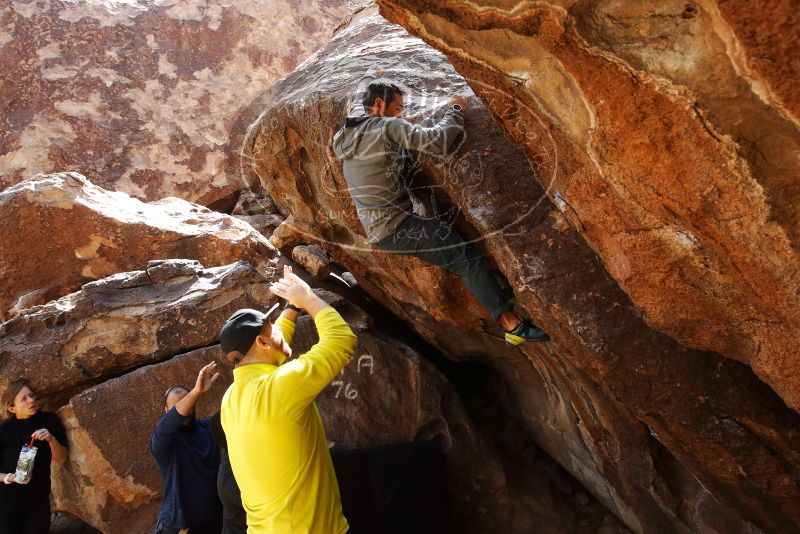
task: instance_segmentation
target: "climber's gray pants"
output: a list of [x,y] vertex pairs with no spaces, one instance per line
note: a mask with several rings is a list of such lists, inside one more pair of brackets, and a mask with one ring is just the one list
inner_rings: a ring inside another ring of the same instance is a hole
[[462,237],[435,218],[425,218],[414,215],[410,215],[399,225],[393,233],[377,243],[378,247],[387,253],[415,256],[427,262],[447,269],[459,275],[470,291],[496,321],[503,312],[512,308],[508,295],[501,287],[480,250],[472,244],[466,243]]

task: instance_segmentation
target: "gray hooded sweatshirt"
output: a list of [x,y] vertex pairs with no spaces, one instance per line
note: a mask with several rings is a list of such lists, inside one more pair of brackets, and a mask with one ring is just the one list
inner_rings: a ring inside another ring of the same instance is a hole
[[350,110],[344,126],[333,137],[333,149],[337,157],[343,160],[343,170],[350,194],[354,201],[358,216],[366,232],[369,243],[376,243],[393,233],[400,223],[412,213],[412,202],[403,180],[404,164],[403,149],[439,155],[444,155],[463,131],[464,120],[462,112],[450,108],[436,125],[428,127],[413,124],[401,118],[367,116],[362,100],[368,86],[375,78],[371,69],[359,82],[350,104]]

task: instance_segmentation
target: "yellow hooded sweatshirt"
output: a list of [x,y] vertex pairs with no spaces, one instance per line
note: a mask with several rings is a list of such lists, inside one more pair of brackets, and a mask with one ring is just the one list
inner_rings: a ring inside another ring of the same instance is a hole
[[[320,415],[313,400],[339,373],[350,360],[355,350],[357,338],[335,309],[328,307],[318,312],[315,321],[320,341],[303,355],[280,366],[268,364],[250,364],[234,368],[234,381],[222,399],[221,420],[227,439],[229,456],[247,514],[248,534],[342,534],[350,528],[342,512],[339,490]],[[291,342],[295,328],[295,323],[282,317],[275,324],[281,331],[287,343]]]

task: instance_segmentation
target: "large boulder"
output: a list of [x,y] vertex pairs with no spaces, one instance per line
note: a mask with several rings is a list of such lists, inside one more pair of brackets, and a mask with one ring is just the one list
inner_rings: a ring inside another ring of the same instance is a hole
[[0,320],[6,320],[23,309],[50,301],[77,290],[85,283],[121,272],[144,269],[150,260],[180,258],[196,260],[206,267],[215,267],[245,260],[264,273],[278,253],[259,232],[237,218],[213,212],[201,206],[173,197],[146,203],[122,193],[103,190],[75,172],[34,177],[0,192],[0,216],[5,224],[5,230],[0,238]]
[[[539,444],[635,531],[730,531],[800,528],[800,514],[795,504],[800,495],[800,417],[752,372],[751,368],[722,354],[690,348],[650,326],[606,259],[587,244],[587,232],[564,192],[583,183],[586,202],[607,216],[591,218],[593,231],[615,232],[621,213],[603,203],[617,191],[590,189],[603,181],[575,171],[580,154],[557,141],[563,133],[546,121],[528,121],[532,109],[548,118],[544,101],[528,108],[506,97],[502,117],[524,128],[542,150],[531,157],[517,144],[494,121],[495,112],[473,96],[466,117],[466,140],[458,153],[448,159],[423,158],[422,192],[436,200],[439,214],[456,220],[456,229],[475,240],[511,282],[519,307],[551,333],[552,343],[512,349],[478,331],[476,318],[483,312],[456,277],[414,259],[389,256],[367,245],[340,168],[329,148],[332,134],[342,125],[346,101],[359,78],[373,63],[385,66],[387,76],[399,80],[409,89],[407,112],[411,119],[432,124],[450,93],[473,94],[443,55],[372,13],[366,11],[274,88],[274,96],[251,133],[245,149],[253,164],[252,172],[291,215],[283,224],[295,227],[281,232],[281,247],[299,243],[321,243],[331,257],[356,276],[359,285],[453,359],[475,359],[492,365],[504,380],[504,397]],[[603,67],[604,54],[586,55],[596,61],[582,75],[610,93],[607,102],[630,106],[613,108],[617,121],[630,120],[630,133],[642,126],[624,111],[639,106],[638,93],[614,97],[616,78],[604,78],[609,69],[623,70],[618,60]],[[791,258],[775,223],[764,223],[765,263],[753,262],[764,273]],[[575,85],[563,76],[536,78],[535,82],[559,84],[564,98],[553,97],[553,105],[570,105],[575,118],[594,121],[571,97]],[[635,141],[606,135],[603,142],[639,148],[643,167],[660,158],[662,146],[650,146],[644,133]],[[677,121],[691,105],[660,119],[680,126],[699,154],[728,150],[724,139],[712,147],[693,136],[698,130]],[[632,272],[648,273],[668,256],[653,257],[652,250],[626,260]],[[727,151],[717,165],[703,167],[715,176],[745,168]],[[526,79],[497,69],[498,87],[514,86],[516,92],[530,91]],[[637,190],[647,190],[655,177],[638,169],[620,174],[638,183]],[[536,31],[536,19],[521,17],[508,23],[522,33]],[[472,16],[485,25],[506,12],[494,6]],[[511,71],[516,64],[517,41],[508,41],[502,48]],[[506,35],[499,30],[470,32],[459,27],[468,37]],[[685,159],[671,176],[696,172]],[[604,155],[602,165],[613,166],[619,161]],[[710,210],[720,206],[712,195],[707,200]],[[473,6],[459,3],[454,16]],[[744,218],[764,211],[739,210]],[[744,187],[746,180],[735,180],[731,188]],[[651,289],[658,292],[670,287],[666,282]],[[420,15],[420,20],[441,20],[433,15]],[[688,206],[658,208],[665,213]],[[476,88],[487,79],[469,79]]]
[[[370,332],[370,319],[363,311],[330,293],[323,296],[334,304],[358,333],[359,341],[355,356],[343,372],[320,396],[317,401],[331,445],[346,447],[364,447],[397,442],[439,439],[445,452],[450,493],[459,532],[493,532],[512,521],[513,503],[509,497],[503,468],[494,449],[486,444],[467,416],[453,388],[432,365],[404,343]],[[55,471],[54,508],[78,517],[104,532],[149,532],[154,526],[163,485],[147,446],[147,440],[163,411],[163,393],[172,384],[191,386],[200,367],[211,360],[220,361],[221,353],[216,345],[174,357],[166,362],[141,368],[88,389],[72,398],[59,412],[66,425],[71,448],[68,464]],[[231,379],[230,369],[223,367],[223,377],[201,400],[196,413],[202,418],[218,410],[220,399]],[[303,354],[317,339],[313,322],[307,317],[300,319],[292,346],[296,354]]]
[[274,82],[320,46],[353,9],[353,3],[345,0],[276,2],[202,0],[99,2],[95,0],[0,0],[0,44],[0,189],[41,172],[83,171],[95,184],[149,201],[172,196],[207,205],[232,207],[236,191],[242,188],[238,150],[246,128],[259,111],[259,99]]
[[41,396],[48,399],[50,406],[57,407],[79,391],[113,376],[217,341],[222,324],[238,308],[263,306],[273,299],[264,278],[245,262],[207,269],[196,261],[182,260],[152,261],[146,270],[122,273],[87,284],[79,291],[47,304],[29,309],[0,326],[0,391],[12,380],[27,379]]
[[748,3],[738,0],[691,3],[674,0],[631,4],[605,0],[536,3],[514,10],[493,9],[494,2],[429,2],[414,0],[380,0],[383,14],[442,50],[485,102],[504,129],[525,149],[547,194],[600,257],[609,273],[634,302],[648,323],[688,347],[711,351],[746,363],[795,410],[800,409],[800,362],[795,340],[800,334],[800,158],[800,119],[796,89],[800,66],[796,60],[800,35],[796,4],[778,1],[755,14]]

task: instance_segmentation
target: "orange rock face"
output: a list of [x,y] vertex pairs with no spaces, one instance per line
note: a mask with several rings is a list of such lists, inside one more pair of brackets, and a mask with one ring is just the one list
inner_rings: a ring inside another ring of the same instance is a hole
[[111,192],[94,185],[76,172],[39,176],[0,192],[0,215],[7,229],[0,237],[0,320],[8,319],[23,309],[52,300],[79,289],[82,284],[117,273],[145,268],[150,260],[176,258],[194,259],[208,267],[225,265],[241,260],[248,261],[264,273],[278,253],[264,237],[247,223],[177,198],[145,203],[122,193]]
[[800,409],[800,360],[795,340],[800,332],[800,163],[800,133],[795,91],[787,89],[799,78],[797,7],[776,1],[758,14],[743,2],[595,2],[541,3],[512,10],[490,3],[430,2],[381,0],[382,14],[444,51],[492,111],[496,119],[537,164],[537,174],[548,195],[602,259],[605,266],[651,325],[689,347],[712,351],[746,363],[793,408]]
[[[503,379],[503,396],[538,443],[634,531],[737,531],[798,528],[800,415],[782,401],[792,398],[795,260],[790,220],[778,217],[770,202],[781,196],[757,179],[745,154],[738,152],[734,119],[725,134],[710,122],[711,112],[687,98],[692,90],[668,83],[667,77],[638,70],[576,33],[603,18],[588,16],[590,6],[570,11],[536,3],[508,11],[499,2],[478,10],[473,3],[383,3],[383,12],[442,49],[463,77],[436,51],[370,12],[356,18],[327,45],[274,87],[274,96],[251,133],[245,148],[265,189],[291,215],[272,238],[283,249],[295,244],[319,244],[358,279],[359,285],[453,359],[473,359],[492,365]],[[451,93],[469,95],[464,145],[450,158],[421,157],[420,190],[460,232],[474,239],[512,284],[518,307],[551,333],[552,343],[512,349],[478,331],[477,319],[483,313],[457,278],[417,260],[387,255],[366,243],[339,164],[330,148],[332,134],[343,124],[345,104],[359,78],[375,63],[408,89],[406,113],[411,120],[432,125]],[[704,7],[684,20],[682,3],[674,24],[714,15]],[[768,106],[760,108],[786,127],[788,118]],[[637,4],[626,15],[647,12]],[[695,43],[695,55],[707,49]]]
[[41,172],[79,171],[100,186],[148,201],[173,196],[207,205],[229,205],[232,195],[242,187],[238,149],[248,123],[258,115],[261,95],[279,78],[322,44],[353,7],[346,1],[236,2],[194,0],[159,3],[136,0],[123,2],[43,0],[35,3],[18,0],[2,0],[0,28],[0,183],[1,189]]

